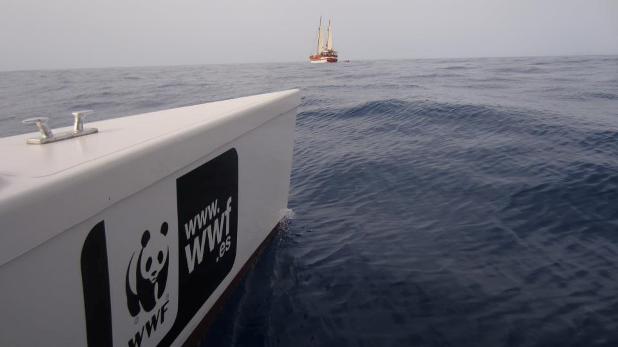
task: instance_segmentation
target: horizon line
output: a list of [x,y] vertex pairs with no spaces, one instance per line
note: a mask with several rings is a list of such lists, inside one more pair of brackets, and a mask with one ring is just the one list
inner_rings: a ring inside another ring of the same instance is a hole
[[[81,67],[58,67],[40,68],[10,69],[6,70],[0,69],[0,73],[15,72],[55,71],[80,70],[118,69],[143,68],[187,67],[194,66],[211,66],[250,65],[285,64],[300,63],[308,62],[304,60],[285,60],[287,61],[251,62],[243,62],[231,63],[227,62],[195,63],[165,64],[139,65],[117,65],[103,66]],[[485,56],[438,57],[424,57],[406,58],[402,57],[392,58],[371,58],[343,59],[339,62],[358,62],[381,61],[412,60],[450,60],[473,59],[521,58],[532,58],[589,57],[618,56],[618,53],[592,53],[590,54],[563,54],[557,55],[553,54],[549,55],[525,55],[513,56],[507,55]]]

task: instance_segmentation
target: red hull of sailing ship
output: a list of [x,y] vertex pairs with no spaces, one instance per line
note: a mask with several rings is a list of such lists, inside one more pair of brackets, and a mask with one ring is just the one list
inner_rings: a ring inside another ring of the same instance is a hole
[[334,63],[338,62],[338,60],[337,56],[332,56],[314,55],[309,56],[310,62],[314,62],[319,63],[317,62],[326,63]]

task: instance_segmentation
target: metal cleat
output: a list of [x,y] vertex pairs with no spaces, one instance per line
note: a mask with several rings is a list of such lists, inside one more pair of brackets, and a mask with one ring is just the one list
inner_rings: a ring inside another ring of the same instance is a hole
[[40,133],[40,138],[31,138],[27,139],[27,144],[39,144],[39,145],[73,138],[91,134],[98,132],[98,129],[94,128],[84,128],[83,118],[87,115],[92,113],[92,110],[82,110],[73,112],[74,122],[73,130],[69,132],[63,132],[56,135],[53,132],[47,125],[48,117],[36,117],[23,120],[22,123],[27,124],[32,124],[36,125]]

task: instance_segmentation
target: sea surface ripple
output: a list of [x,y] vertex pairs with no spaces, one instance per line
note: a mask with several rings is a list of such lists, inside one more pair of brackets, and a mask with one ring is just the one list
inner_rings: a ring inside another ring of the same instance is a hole
[[91,120],[108,118],[290,88],[302,89],[302,103],[298,115],[290,202],[294,214],[229,300],[201,346],[618,346],[618,202],[618,57],[614,56],[372,61],[319,65],[300,63],[189,66],[6,72],[0,72],[0,137],[31,131],[19,121],[31,116],[49,116],[53,127],[70,124],[72,109],[95,109]]

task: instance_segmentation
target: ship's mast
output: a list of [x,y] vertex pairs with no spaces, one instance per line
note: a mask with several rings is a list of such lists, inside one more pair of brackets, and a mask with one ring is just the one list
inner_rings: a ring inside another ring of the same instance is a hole
[[329,19],[328,32],[328,36],[326,48],[327,50],[332,51],[334,50],[333,38],[333,34],[331,22]]
[[320,17],[320,22],[318,30],[318,34],[317,45],[316,54],[320,54],[322,50],[323,43],[322,32],[322,17]]
[[326,36],[324,30],[325,29],[322,25],[320,19],[320,37],[319,54],[320,54],[326,50],[326,45],[324,41],[326,38]]

